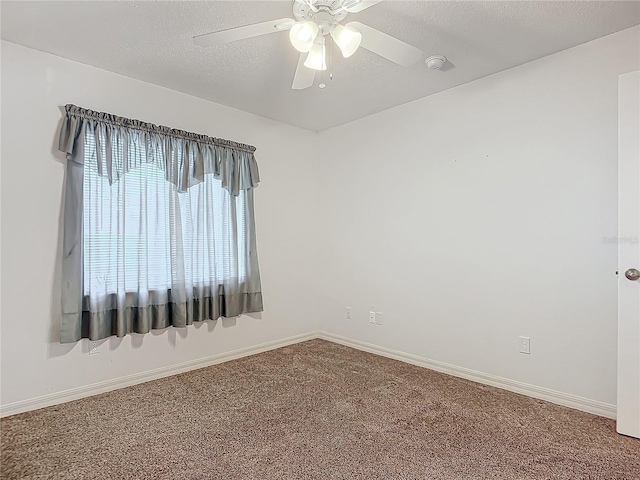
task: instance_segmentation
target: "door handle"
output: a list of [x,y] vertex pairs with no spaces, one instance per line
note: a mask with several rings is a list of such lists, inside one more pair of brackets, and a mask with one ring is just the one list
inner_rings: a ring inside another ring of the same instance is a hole
[[628,280],[635,281],[639,279],[640,279],[640,272],[639,270],[634,268],[630,268],[625,272],[625,276]]

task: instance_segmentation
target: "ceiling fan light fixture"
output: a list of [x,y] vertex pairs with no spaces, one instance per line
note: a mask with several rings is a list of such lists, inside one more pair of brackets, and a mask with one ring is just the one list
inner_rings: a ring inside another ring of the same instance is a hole
[[307,58],[304,63],[304,66],[311,69],[316,70],[322,71],[326,70],[326,51],[324,42],[319,43],[315,43],[312,48],[309,52]]
[[313,48],[314,42],[318,35],[319,29],[315,22],[310,21],[296,23],[292,26],[290,32],[290,40],[295,49],[301,53],[308,52]]
[[331,36],[340,49],[344,58],[347,58],[354,54],[360,45],[362,38],[362,34],[355,30],[340,24],[337,24],[331,32]]

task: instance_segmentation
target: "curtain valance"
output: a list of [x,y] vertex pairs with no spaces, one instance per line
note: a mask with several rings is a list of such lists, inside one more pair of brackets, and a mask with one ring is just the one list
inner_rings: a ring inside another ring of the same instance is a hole
[[[205,174],[211,174],[222,181],[222,186],[236,197],[241,190],[253,189],[259,182],[259,174],[253,146],[175,129],[95,111],[68,104],[59,139],[59,150],[66,153],[68,159],[82,165],[85,159],[84,140],[87,130],[91,130],[96,141],[97,166],[98,174],[108,178],[110,183],[117,181],[121,176],[144,162],[153,163],[165,172],[166,179],[175,185],[181,193],[190,187],[203,181]],[[144,146],[145,158],[129,154],[130,146]]]

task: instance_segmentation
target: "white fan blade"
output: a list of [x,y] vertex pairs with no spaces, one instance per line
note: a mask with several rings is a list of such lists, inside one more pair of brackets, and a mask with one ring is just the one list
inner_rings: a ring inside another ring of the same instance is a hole
[[355,5],[352,7],[347,7],[344,9],[350,13],[357,13],[379,3],[384,0],[364,0],[359,3]]
[[193,39],[195,44],[204,47],[216,46],[227,43],[239,40],[258,36],[273,33],[280,31],[289,30],[295,24],[295,20],[287,18],[273,20],[220,31],[196,36]]
[[314,82],[315,78],[315,70],[307,68],[303,65],[307,54],[302,53],[299,57],[299,59],[293,80],[292,89],[299,90],[308,88],[312,86]]
[[416,63],[421,57],[423,53],[421,50],[406,43],[398,39],[359,22],[350,22],[344,26],[354,29],[362,34],[361,46],[366,49],[398,64],[405,67],[408,67]]

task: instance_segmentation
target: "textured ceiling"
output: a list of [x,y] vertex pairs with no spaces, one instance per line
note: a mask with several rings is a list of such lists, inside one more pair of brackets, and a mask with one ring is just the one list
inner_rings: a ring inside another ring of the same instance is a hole
[[324,130],[562,50],[640,23],[640,1],[507,1],[403,1],[387,0],[358,14],[349,14],[345,22],[357,20],[421,48],[426,55],[443,54],[451,61],[444,71],[429,71],[422,60],[411,68],[403,68],[361,48],[350,58],[344,59],[335,51],[333,57],[333,78],[323,90],[316,86],[296,92],[290,88],[298,57],[285,31],[206,49],[193,45],[192,36],[251,23],[291,16],[291,1],[148,2],[52,1],[1,2],[1,33],[3,39],[176,90],[314,131]]

